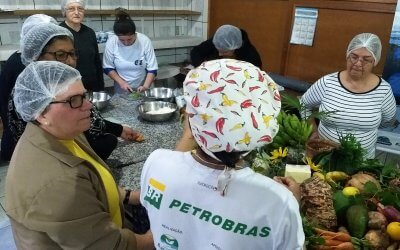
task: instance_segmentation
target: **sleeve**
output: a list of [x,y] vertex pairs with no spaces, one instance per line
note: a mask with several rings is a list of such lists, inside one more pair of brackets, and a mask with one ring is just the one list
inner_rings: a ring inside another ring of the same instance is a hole
[[251,44],[250,43],[246,43],[242,48],[238,49],[238,59],[241,60],[248,62],[260,68],[262,68],[262,63],[261,58],[258,52],[255,47]]
[[387,93],[384,98],[382,104],[382,123],[390,121],[396,116],[396,109],[397,111],[396,102],[393,93],[390,87],[389,86]]
[[146,41],[145,52],[144,51],[145,58],[147,63],[146,68],[147,71],[154,71],[158,69],[158,65],[155,53],[150,39],[146,37],[145,36]]
[[277,237],[281,237],[280,238],[277,243],[276,249],[293,249],[299,250],[303,249],[303,246],[305,242],[305,237],[300,214],[298,204],[294,197],[293,198],[288,199],[288,203],[285,210],[284,215],[280,224]]
[[105,126],[105,133],[110,133],[118,137],[120,137],[122,133],[123,129],[123,126],[120,124],[109,121],[105,119],[104,118]]
[[111,70],[115,70],[116,67],[115,66],[114,62],[115,58],[114,53],[114,45],[113,47],[114,41],[114,37],[112,37],[106,41],[105,50],[103,56],[103,70],[106,71],[108,70],[108,72]]
[[301,114],[302,118],[305,118],[310,116],[313,109],[319,107],[320,104],[323,99],[325,86],[325,79],[324,77],[320,79],[309,88],[303,95],[300,100],[300,102],[305,108],[305,112]]
[[200,65],[200,64],[207,60],[214,59],[218,56],[218,52],[213,43],[212,44],[212,39],[209,39],[194,47],[193,48],[190,53],[191,60],[191,64],[195,67],[201,66]]
[[79,174],[76,176],[64,176],[51,182],[47,185],[35,196],[33,201],[25,215],[23,223],[32,230],[46,233],[49,237],[63,249],[136,249],[136,245],[131,245],[136,242],[134,233],[126,229],[120,229],[112,222],[109,214],[106,210],[105,205],[97,198],[98,194],[93,184],[95,177],[90,174]]

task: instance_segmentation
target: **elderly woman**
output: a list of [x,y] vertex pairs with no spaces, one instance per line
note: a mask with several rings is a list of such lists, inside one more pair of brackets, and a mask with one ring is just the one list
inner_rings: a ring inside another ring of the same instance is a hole
[[[12,132],[8,123],[8,102],[17,77],[18,77],[19,73],[25,68],[21,61],[21,52],[22,51],[18,50],[11,55],[4,64],[1,68],[0,81],[0,108],[1,112],[0,113],[3,125],[3,133],[1,139],[1,160],[9,161],[10,159],[16,144],[16,141],[14,140]],[[27,34],[30,29],[41,23],[52,23],[57,24],[56,20],[49,16],[42,14],[34,14],[36,15],[29,16],[24,22],[21,29],[21,39]]]
[[61,5],[62,13],[66,20],[62,22],[59,25],[66,28],[74,35],[75,47],[79,53],[79,57],[77,61],[76,69],[81,73],[83,82],[85,87],[88,91],[99,91],[104,90],[104,82],[102,65],[95,33],[91,28],[81,23],[83,22],[85,10],[85,0],[62,0]]
[[[21,40],[21,60],[26,65],[34,61],[48,60],[51,61],[59,61],[75,68],[78,57],[74,47],[74,42],[72,34],[66,29],[57,25],[44,23],[46,24],[39,24],[32,28]],[[103,160],[107,159],[112,152],[116,147],[118,142],[117,137],[119,136],[125,139],[132,140],[136,139],[140,134],[131,128],[105,120],[94,106],[92,112],[91,128],[84,132],[91,146]],[[23,132],[26,124],[15,111],[11,97],[8,107],[9,124],[15,144]],[[14,150],[14,143],[11,148]]]
[[193,48],[190,55],[192,64],[196,67],[200,65],[204,61],[216,59],[221,58],[233,58],[251,63],[256,66],[262,68],[262,62],[259,54],[256,49],[251,43],[246,32],[242,29],[240,29],[232,25],[223,25],[218,28],[213,37],[205,41],[198,45]]
[[114,23],[113,29],[116,36],[111,36],[107,41],[103,58],[103,67],[104,71],[114,82],[114,88],[116,93],[122,93],[131,92],[135,90],[141,92],[149,89],[157,74],[158,66],[154,50],[150,39],[145,35],[136,31],[136,27],[134,22],[126,12],[119,10],[116,15],[116,19]]
[[141,175],[141,202],[147,209],[155,243],[160,249],[169,245],[181,249],[303,249],[304,236],[298,204],[293,194],[281,184],[255,172],[241,159],[245,154],[272,141],[278,130],[277,116],[280,110],[279,94],[276,89],[275,84],[267,74],[249,63],[230,59],[222,59],[207,62],[189,72],[184,84],[184,91],[187,104],[188,121],[190,128],[185,132],[194,136],[199,148],[191,152],[182,152],[160,149],[153,152],[146,161]]
[[18,112],[28,124],[24,133],[19,141],[11,162],[6,179],[6,212],[10,219],[16,244],[19,249],[153,249],[151,234],[137,235],[123,227],[122,200],[123,196],[105,163],[94,153],[82,133],[90,127],[90,111],[93,105],[86,99],[86,91],[82,83],[80,73],[68,65],[54,61],[40,61],[29,64],[18,78],[15,86],[14,101]]
[[363,33],[355,36],[349,44],[346,54],[346,58],[347,62],[345,70],[329,74],[323,77],[313,84],[309,90],[302,96],[301,101],[309,111],[304,114],[306,117],[311,109],[319,107],[319,111],[323,111],[327,112],[334,111],[330,115],[321,121],[313,137],[319,137],[337,142],[342,135],[353,134],[366,151],[365,158],[374,158],[378,127],[383,123],[393,120],[396,112],[396,103],[390,85],[382,78],[372,73],[373,67],[377,65],[381,56],[381,43],[379,38],[375,34],[367,33]]

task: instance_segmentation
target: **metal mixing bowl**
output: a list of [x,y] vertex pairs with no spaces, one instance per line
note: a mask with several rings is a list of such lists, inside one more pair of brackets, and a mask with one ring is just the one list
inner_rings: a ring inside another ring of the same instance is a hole
[[89,93],[89,96],[91,101],[97,108],[97,109],[101,110],[108,106],[111,98],[111,96],[107,93],[103,91],[99,91],[101,92],[93,92]]
[[174,102],[174,90],[170,88],[160,87],[158,88],[153,88],[149,89],[144,92],[144,97],[145,101],[157,101]]
[[[177,110],[177,105],[173,103],[168,102],[156,101],[149,101],[139,104],[137,108],[139,113],[139,114],[144,120],[156,122],[165,121],[169,119],[174,115],[176,110]],[[170,108],[171,110],[170,112],[159,114],[152,114],[148,112],[151,111],[159,111],[163,108]]]

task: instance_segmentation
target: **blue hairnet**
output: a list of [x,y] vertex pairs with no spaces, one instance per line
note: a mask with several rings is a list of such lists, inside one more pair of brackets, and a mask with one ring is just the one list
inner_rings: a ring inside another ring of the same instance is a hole
[[17,112],[19,113],[24,121],[33,121],[39,116],[56,96],[67,91],[69,86],[81,78],[79,71],[67,65],[57,61],[40,61],[36,62],[33,62],[28,65],[18,77],[14,89],[14,101]]
[[218,28],[214,35],[213,39],[213,43],[218,50],[230,51],[233,50],[237,49],[241,47],[243,42],[242,39],[242,34],[240,29],[234,26],[230,25],[222,25],[222,26]]

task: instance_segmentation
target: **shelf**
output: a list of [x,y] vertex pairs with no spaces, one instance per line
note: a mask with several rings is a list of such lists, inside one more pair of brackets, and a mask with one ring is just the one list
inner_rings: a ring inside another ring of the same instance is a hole
[[[200,15],[201,13],[196,11],[184,10],[126,10],[132,16],[183,16]],[[23,16],[27,16],[35,14],[45,14],[53,16],[61,15],[61,11],[56,9],[52,10],[48,9],[38,9],[36,10],[14,10],[0,11],[0,15],[8,15]],[[111,16],[115,15],[115,10],[110,9],[108,10],[95,10],[87,9],[85,11],[85,15],[107,15]]]
[[[203,42],[203,38],[199,37],[181,36],[183,37],[165,38],[150,38],[152,42],[153,46],[155,50],[160,49],[167,49],[185,47],[192,47],[197,45]],[[12,53],[19,49],[19,45],[4,45],[0,46],[0,61],[5,61],[10,57]],[[103,53],[105,48],[105,43],[100,43],[102,44],[98,44],[100,54],[101,53]]]

